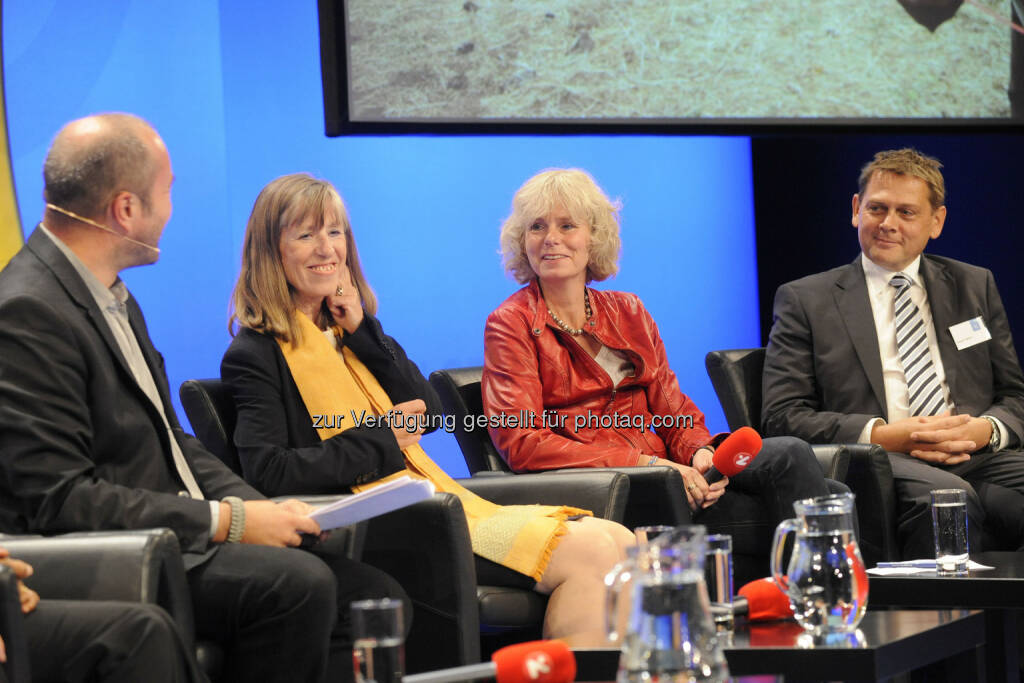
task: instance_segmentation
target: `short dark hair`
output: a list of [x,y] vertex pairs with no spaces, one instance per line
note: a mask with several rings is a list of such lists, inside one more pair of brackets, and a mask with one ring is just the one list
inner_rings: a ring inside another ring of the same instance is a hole
[[43,168],[45,201],[86,217],[95,217],[105,212],[107,203],[118,191],[129,191],[139,196],[144,207],[148,208],[149,194],[157,169],[154,156],[142,137],[145,132],[152,131],[152,127],[142,119],[132,115],[119,114],[101,114],[94,117],[102,126],[88,144],[81,144],[64,134],[68,125],[56,136],[47,154]]

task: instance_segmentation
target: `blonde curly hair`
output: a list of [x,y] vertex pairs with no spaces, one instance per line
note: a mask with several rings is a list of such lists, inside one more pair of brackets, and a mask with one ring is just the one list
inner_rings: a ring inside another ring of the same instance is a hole
[[528,260],[524,247],[526,230],[535,221],[558,207],[563,208],[575,223],[590,226],[589,259],[587,269],[587,282],[604,280],[617,273],[621,247],[619,213],[622,203],[610,200],[589,174],[581,169],[555,169],[543,170],[525,182],[513,196],[512,211],[501,227],[500,240],[504,268],[517,282],[524,284],[537,277]]

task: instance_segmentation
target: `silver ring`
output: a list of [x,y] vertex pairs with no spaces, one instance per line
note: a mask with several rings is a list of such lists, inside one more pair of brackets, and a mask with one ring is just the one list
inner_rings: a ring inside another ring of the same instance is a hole
[[686,487],[687,490],[692,492],[693,491],[697,490],[698,487],[696,485],[692,484],[691,484]]
[[344,291],[343,287],[339,285],[336,289],[336,295],[339,296],[343,296],[344,292]]

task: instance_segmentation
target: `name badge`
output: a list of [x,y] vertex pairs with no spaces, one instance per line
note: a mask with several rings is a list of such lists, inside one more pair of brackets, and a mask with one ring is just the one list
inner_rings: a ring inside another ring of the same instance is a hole
[[986,326],[981,316],[948,327],[958,350],[962,350],[991,339],[991,335]]

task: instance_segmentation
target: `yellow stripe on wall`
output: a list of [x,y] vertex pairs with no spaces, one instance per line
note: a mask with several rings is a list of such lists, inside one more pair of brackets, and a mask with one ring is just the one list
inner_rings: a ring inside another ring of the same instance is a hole
[[23,238],[17,205],[9,150],[3,87],[2,66],[2,59],[0,59],[0,268],[4,267],[10,259],[22,246]]

